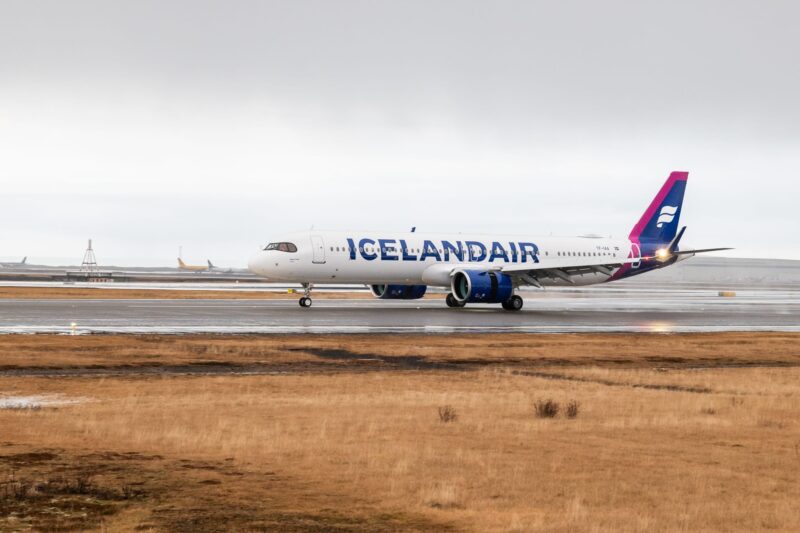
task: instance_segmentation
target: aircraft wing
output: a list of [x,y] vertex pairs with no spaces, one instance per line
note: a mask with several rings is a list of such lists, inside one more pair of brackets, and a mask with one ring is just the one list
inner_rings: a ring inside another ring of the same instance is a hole
[[542,265],[538,264],[526,265],[507,265],[496,269],[527,284],[541,288],[542,286],[539,280],[549,278],[555,280],[561,280],[567,283],[574,284],[573,277],[588,274],[600,274],[611,278],[616,269],[620,268],[626,264],[632,264],[647,261],[655,260],[661,263],[673,262],[683,255],[693,255],[701,253],[729,250],[733,248],[713,248],[676,251],[672,245],[657,251],[654,256],[645,256],[611,261],[592,263],[582,263],[555,265]]
[[610,261],[587,264],[541,265],[537,264],[529,265],[511,265],[498,268],[501,272],[519,280],[526,284],[541,288],[542,286],[539,280],[546,278],[563,281],[571,284],[575,283],[572,277],[587,274],[600,274],[610,278],[616,270],[626,264],[639,262],[642,258],[631,258],[615,261]]

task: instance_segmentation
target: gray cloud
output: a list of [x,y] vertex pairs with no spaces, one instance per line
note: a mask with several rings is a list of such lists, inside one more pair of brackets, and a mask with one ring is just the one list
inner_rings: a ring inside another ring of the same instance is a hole
[[800,80],[794,57],[800,45],[795,26],[800,10],[794,2],[242,2],[59,2],[13,1],[0,4],[0,181],[9,205],[0,212],[2,255],[65,255],[99,225],[110,254],[120,258],[169,257],[180,243],[242,265],[249,250],[272,233],[306,227],[312,223],[330,228],[403,228],[412,223],[434,230],[582,233],[588,231],[625,235],[670,169],[691,170],[685,217],[693,245],[736,245],[736,254],[800,258],[795,230],[800,222],[792,199],[798,197]]

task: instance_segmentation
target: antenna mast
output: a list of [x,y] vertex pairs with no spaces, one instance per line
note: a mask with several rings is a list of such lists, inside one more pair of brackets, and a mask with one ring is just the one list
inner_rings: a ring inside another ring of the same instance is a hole
[[85,252],[82,264],[81,265],[81,271],[86,272],[93,273],[97,271],[97,263],[95,255],[92,246],[92,241],[90,238],[88,241],[88,246]]

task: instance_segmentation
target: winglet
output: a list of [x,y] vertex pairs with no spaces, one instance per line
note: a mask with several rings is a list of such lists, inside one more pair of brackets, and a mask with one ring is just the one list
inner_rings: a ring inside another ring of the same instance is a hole
[[680,230],[676,236],[669,245],[668,249],[671,255],[677,250],[678,244],[682,237],[687,227],[683,226]]

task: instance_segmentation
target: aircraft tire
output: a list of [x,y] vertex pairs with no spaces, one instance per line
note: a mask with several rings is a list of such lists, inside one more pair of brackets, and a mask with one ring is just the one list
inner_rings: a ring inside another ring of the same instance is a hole
[[306,308],[311,307],[312,303],[312,299],[308,297],[304,297],[300,298],[299,303],[300,307],[302,307]]
[[453,308],[457,308],[464,307],[465,304],[463,303],[458,302],[455,298],[452,293],[448,293],[446,297],[446,303],[448,307]]
[[502,303],[502,307],[506,310],[513,311],[518,311],[522,309],[524,302],[522,298],[517,295],[513,295],[510,299]]

